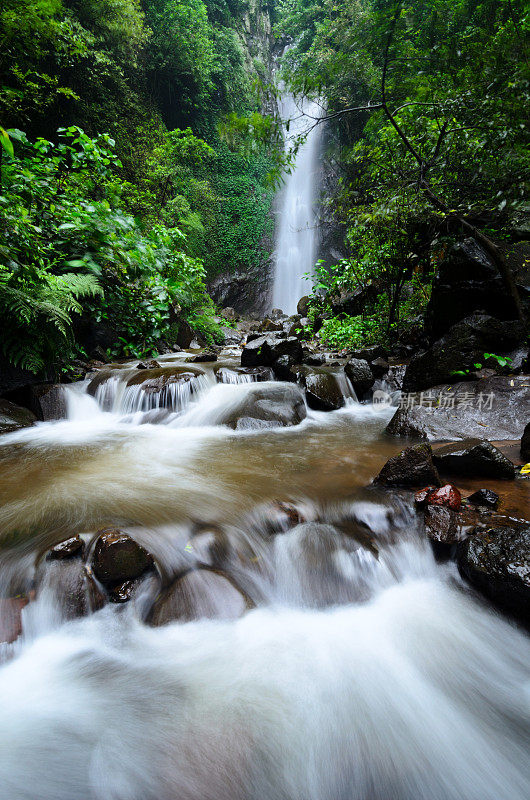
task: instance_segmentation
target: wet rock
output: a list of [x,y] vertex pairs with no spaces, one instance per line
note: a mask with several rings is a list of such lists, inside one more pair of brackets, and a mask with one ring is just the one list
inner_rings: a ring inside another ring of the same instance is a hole
[[321,354],[304,351],[302,363],[309,366],[322,366],[325,362],[325,358]]
[[263,332],[277,332],[283,330],[283,324],[278,321],[274,321],[268,318],[260,324],[259,330]]
[[84,551],[84,541],[78,536],[74,536],[58,544],[47,553],[46,560],[59,560],[70,559],[76,557],[82,558]]
[[297,306],[297,310],[298,314],[302,317],[307,317],[309,310],[309,306],[310,300],[309,296],[303,296],[298,302]]
[[327,372],[316,372],[305,375],[305,387],[307,403],[309,407],[316,410],[327,411],[336,410],[344,406],[345,400],[339,384],[334,374]]
[[151,619],[151,625],[160,626],[177,620],[182,622],[205,618],[210,619],[236,619],[244,614],[248,606],[247,599],[226,574],[203,569],[199,569],[188,573],[177,580],[155,605]]
[[507,377],[497,376],[485,380],[437,386],[424,393],[411,394],[404,398],[403,408],[398,408],[386,431],[393,436],[422,438],[431,441],[452,441],[465,438],[482,438],[486,435],[489,440],[513,440],[519,438],[528,420],[528,409],[530,405],[530,381],[522,376]]
[[306,416],[307,412],[303,396],[299,387],[292,384],[255,384],[243,396],[238,404],[221,413],[215,423],[227,425],[233,429],[288,426],[298,425]]
[[39,420],[48,421],[62,419],[66,418],[66,400],[63,386],[59,384],[42,384],[31,387],[31,398],[30,407]]
[[351,351],[349,354],[351,358],[363,360],[370,362],[380,358],[388,361],[388,353],[387,349],[380,345],[373,345],[359,350]]
[[92,562],[92,568],[99,581],[105,585],[112,584],[119,584],[137,578],[153,566],[153,558],[144,548],[123,532],[117,529],[106,529],[101,531],[95,546]]
[[475,363],[482,362],[484,351],[499,353],[506,352],[518,344],[524,336],[524,328],[518,321],[502,322],[495,318],[482,314],[475,314],[457,323],[446,334],[425,351],[419,353],[412,358],[406,371],[403,383],[403,391],[408,392],[421,391],[445,382],[452,382],[455,378],[455,372],[460,371],[472,370]]
[[232,346],[239,345],[243,341],[244,335],[241,331],[227,326],[222,326],[221,331],[224,337],[224,344],[227,346]]
[[136,366],[137,369],[158,369],[162,368],[160,363],[154,359],[146,362],[140,361]]
[[186,358],[186,362],[193,363],[199,363],[214,362],[218,360],[218,355],[216,351],[210,348],[204,350],[200,353],[196,355]]
[[282,309],[278,308],[273,308],[270,315],[271,319],[276,320],[282,320],[287,318],[287,316],[283,311]]
[[177,334],[175,338],[175,344],[180,348],[185,349],[189,348],[195,337],[196,333],[186,320],[179,319],[177,325],[178,325]]
[[473,505],[478,506],[485,507],[493,509],[497,509],[499,502],[499,495],[491,489],[480,489],[467,497],[467,501]]
[[306,522],[299,509],[294,504],[281,501],[276,501],[273,505],[271,511],[271,520],[273,527],[284,531],[294,526]]
[[428,505],[425,511],[424,519],[425,523],[425,529],[428,536],[433,542],[444,544],[450,544],[457,541],[459,532],[458,521],[458,515],[449,508],[437,505]]
[[436,486],[441,486],[441,481],[436,468],[433,463],[432,450],[428,444],[421,444],[406,448],[397,455],[388,460],[376,478],[374,483],[390,486],[414,487],[426,484],[432,484]]
[[436,450],[434,454],[434,463],[441,472],[472,477],[482,477],[502,479],[513,479],[515,475],[515,469],[513,463],[497,448],[486,440],[472,439],[467,439],[459,443],[448,445]]
[[302,347],[299,340],[295,337],[280,338],[280,335],[267,335],[248,341],[243,349],[241,356],[241,366],[272,366],[277,359],[284,355],[288,356],[295,362],[300,363],[302,359]]
[[460,544],[457,551],[457,561],[460,572],[472,585],[502,608],[528,624],[530,620],[530,527],[520,528],[492,528],[486,531],[477,533]]
[[530,461],[530,421],[526,426],[524,430],[523,435],[521,439],[521,443],[520,450],[521,458],[526,462]]
[[389,370],[390,366],[387,360],[381,357],[379,357],[371,361],[369,365],[372,373],[376,378],[382,378]]
[[358,397],[362,397],[372,386],[374,382],[374,376],[370,367],[366,360],[353,358],[345,365],[344,370],[354,389]]
[[[204,374],[202,369],[198,368],[178,366],[171,366],[158,369],[140,370],[129,378],[126,386],[142,385],[143,390],[147,392],[160,392],[165,388],[167,384],[182,382],[188,382],[197,378],[198,375]],[[88,393],[95,393],[92,389],[94,383],[96,383],[96,378],[89,384]]]
[[27,427],[34,425],[37,420],[35,415],[28,409],[22,407],[8,401],[0,399],[0,434],[5,433],[9,433]]
[[354,316],[362,314],[365,309],[373,304],[377,299],[380,293],[382,287],[380,282],[374,281],[360,287],[351,292],[346,292],[332,301],[331,305],[334,316],[342,313]]
[[415,493],[414,498],[415,505],[421,508],[427,505],[428,498],[432,493],[436,491],[436,487],[431,485],[420,490]]
[[512,301],[507,293],[497,268],[491,261],[486,252],[470,237],[453,245],[439,265],[433,284],[431,297],[426,310],[426,320],[428,329],[434,338],[439,338],[453,325],[478,310],[482,310],[503,320],[512,319],[516,316]]
[[442,506],[455,511],[459,510],[461,503],[461,494],[457,488],[450,484],[446,484],[440,488],[435,490],[428,495],[426,500],[428,506]]
[[279,357],[273,364],[272,368],[275,378],[280,381],[297,382],[300,376],[300,365],[297,365],[291,357],[287,355]]

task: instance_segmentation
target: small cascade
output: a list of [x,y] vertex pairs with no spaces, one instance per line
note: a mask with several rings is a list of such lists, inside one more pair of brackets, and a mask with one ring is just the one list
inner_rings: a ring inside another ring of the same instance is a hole
[[217,370],[216,374],[217,382],[225,384],[244,384],[267,380],[273,380],[273,375],[272,370],[262,367],[253,369],[253,368],[232,369],[228,367],[222,367]]
[[275,253],[275,266],[272,299],[272,305],[288,314],[296,313],[298,299],[309,292],[310,287],[304,276],[313,272],[317,251],[315,203],[318,190],[318,163],[322,126],[314,123],[322,114],[322,108],[315,102],[306,99],[299,103],[288,93],[284,93],[280,102],[282,118],[288,122],[284,131],[286,150],[290,148],[292,141],[302,134],[308,133],[298,152],[291,173],[287,175],[281,201]]

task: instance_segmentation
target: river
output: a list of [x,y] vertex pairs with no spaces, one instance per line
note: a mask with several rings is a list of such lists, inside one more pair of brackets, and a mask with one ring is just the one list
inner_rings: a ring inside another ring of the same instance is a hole
[[[234,370],[235,355],[227,350],[222,384],[216,383],[212,365],[201,365],[193,389],[165,396],[169,411],[138,387],[128,393],[126,385],[135,365],[121,365],[91,396],[86,382],[65,388],[68,419],[44,423],[0,439],[3,541],[12,543],[2,559],[0,596],[34,587],[37,596],[22,611],[23,636],[4,648],[0,679],[0,799],[9,800],[391,800],[526,800],[529,791],[530,649],[526,635],[470,594],[451,564],[436,563],[406,494],[389,494],[368,485],[382,464],[398,447],[382,435],[391,410],[349,400],[342,410],[328,413],[311,411],[300,425],[280,429],[232,430],[217,421],[259,385]],[[86,535],[110,524],[119,525],[154,553],[163,582],[187,560],[196,530],[223,531],[232,553],[225,570],[247,598],[244,609],[223,600],[201,606],[200,590],[191,601],[196,619],[153,627],[146,612],[158,590],[148,581],[129,604],[110,604],[84,618],[70,619],[63,604],[66,579],[40,558],[51,544],[79,531]],[[293,528],[271,525],[271,501],[293,502],[306,524]],[[160,360],[164,365],[177,363],[185,354]]]

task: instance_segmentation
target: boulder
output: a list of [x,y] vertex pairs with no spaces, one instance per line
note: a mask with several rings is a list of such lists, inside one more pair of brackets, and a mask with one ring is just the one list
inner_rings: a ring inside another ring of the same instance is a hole
[[490,508],[496,510],[499,503],[499,495],[491,489],[480,489],[467,497],[467,502],[476,506]]
[[370,282],[365,286],[357,287],[354,291],[342,293],[339,297],[334,298],[331,303],[333,315],[344,314],[352,316],[357,316],[363,313],[366,308],[372,306],[377,299],[381,291],[382,285],[378,282]]
[[226,425],[234,429],[240,429],[272,427],[287,427],[297,425],[306,417],[307,413],[303,395],[299,387],[292,384],[257,383],[250,386],[248,390],[242,396],[240,401],[225,410],[221,409],[218,417],[211,423]]
[[305,386],[307,403],[309,407],[316,410],[327,411],[336,410],[342,407],[345,403],[345,399],[335,375],[329,372],[313,372],[305,375]]
[[436,468],[433,463],[432,450],[429,444],[421,444],[406,448],[397,455],[388,460],[376,478],[374,483],[389,486],[414,487],[431,484],[437,487],[441,486],[441,481]]
[[106,586],[118,584],[137,578],[153,566],[153,558],[145,549],[125,533],[117,529],[105,529],[98,532],[100,535],[95,546],[92,562],[92,569],[98,580]]
[[309,306],[310,300],[309,296],[304,296],[298,301],[297,308],[297,313],[302,317],[307,317],[309,312]]
[[498,270],[488,255],[474,239],[468,238],[451,246],[439,266],[433,282],[431,296],[426,311],[426,321],[427,327],[433,338],[439,338],[454,324],[478,310],[482,310],[502,319],[513,319],[515,315],[512,301],[507,293]]
[[[127,386],[142,385],[142,389],[149,393],[161,392],[168,384],[183,382],[188,382],[197,378],[198,375],[204,374],[203,368],[197,368],[186,366],[173,366],[157,369],[139,370],[127,379]],[[96,376],[89,385],[87,390],[89,394],[94,394],[93,387],[97,388],[97,385],[103,381]],[[104,375],[103,370],[100,376],[106,378],[111,377],[113,373]]]
[[230,306],[227,306],[220,311],[220,316],[225,319],[233,321],[237,319],[237,314],[234,308]]
[[66,418],[66,398],[63,386],[60,384],[39,384],[31,387],[31,395],[30,408],[36,415],[38,419],[46,421],[62,419]]
[[523,376],[506,377],[496,376],[479,381],[467,381],[456,384],[436,386],[427,392],[410,394],[402,398],[402,407],[398,409],[386,429],[391,436],[419,438],[434,441],[452,441],[465,438],[487,438],[494,441],[519,439],[528,420],[528,409],[530,405],[530,381]]
[[517,321],[503,322],[493,317],[482,314],[475,314],[459,322],[449,329],[445,335],[426,350],[413,356],[406,371],[403,382],[403,391],[408,392],[415,392],[424,390],[445,382],[454,382],[456,371],[471,371],[475,363],[482,363],[484,352],[493,352],[497,354],[509,351],[519,343],[524,336],[524,329],[521,323]]
[[428,505],[424,515],[425,529],[428,536],[433,542],[441,544],[451,544],[457,541],[459,532],[458,519],[458,515],[451,509],[443,506],[435,505]]
[[262,336],[247,342],[241,354],[241,366],[272,366],[276,360],[282,356],[287,355],[295,362],[300,363],[302,359],[302,347],[300,341],[295,337],[289,337],[285,338],[278,335]]
[[389,362],[385,358],[379,357],[370,362],[369,366],[374,377],[380,379],[386,374],[387,374],[390,368]]
[[351,358],[344,368],[345,373],[350,381],[358,397],[362,397],[372,386],[374,382],[374,375],[367,361],[362,359]]
[[177,324],[178,324],[177,334],[174,338],[174,343],[180,348],[185,349],[189,348],[195,337],[196,333],[186,320],[179,319]]
[[520,528],[493,528],[477,533],[460,544],[457,551],[457,560],[459,571],[473,586],[503,609],[516,616],[527,624],[530,622],[530,527]]
[[428,501],[429,496],[436,490],[435,486],[430,485],[423,488],[417,491],[414,496],[414,501],[415,505],[421,508],[426,506]]
[[244,335],[241,331],[227,326],[222,326],[221,331],[224,337],[224,344],[227,346],[234,346],[238,345],[243,341]]
[[193,363],[209,363],[217,361],[218,355],[216,351],[212,348],[206,348],[200,353],[186,358],[186,362]]
[[388,350],[384,347],[380,345],[374,345],[362,349],[349,352],[351,358],[363,360],[370,362],[379,358],[386,360],[388,359]]
[[472,439],[467,439],[460,442],[445,446],[435,451],[433,459],[437,469],[443,473],[454,474],[469,477],[480,477],[498,479],[513,479],[515,475],[515,469],[513,463],[497,448],[486,440]]
[[520,450],[521,458],[526,462],[530,461],[530,421],[526,426],[523,433],[521,440]]
[[0,434],[5,433],[9,433],[27,427],[34,425],[37,420],[35,415],[29,410],[8,401],[0,399]]
[[160,626],[176,620],[183,622],[204,618],[232,620],[242,616],[249,606],[247,599],[226,574],[205,569],[199,569],[187,573],[176,581],[159,599],[156,603],[151,616],[151,625]]
[[278,332],[283,330],[283,324],[278,321],[274,321],[269,318],[265,318],[259,327],[259,330],[263,332]]
[[22,621],[21,614],[23,609],[29,602],[26,597],[22,597],[4,598],[0,597],[0,643],[11,643],[16,640],[22,631]]
[[292,358],[287,355],[279,357],[274,363],[272,368],[275,378],[280,381],[297,382],[300,376],[300,365],[296,365]]

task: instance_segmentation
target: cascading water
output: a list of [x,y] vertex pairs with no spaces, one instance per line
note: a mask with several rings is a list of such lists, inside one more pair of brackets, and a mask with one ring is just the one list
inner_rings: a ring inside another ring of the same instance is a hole
[[291,173],[287,175],[281,198],[277,233],[272,301],[273,307],[280,308],[287,314],[295,314],[298,300],[312,289],[304,276],[313,271],[317,253],[317,242],[315,204],[318,188],[318,162],[322,125],[314,123],[322,115],[322,109],[316,102],[305,100],[297,103],[292,95],[286,92],[281,96],[280,111],[283,119],[289,122],[289,129],[284,131],[286,149],[290,148],[293,140],[302,133],[309,131],[297,154]]
[[[218,423],[283,384],[250,382],[234,370],[218,378],[205,366],[204,378],[177,409],[169,393],[147,407],[124,393],[132,372],[124,369],[98,400],[86,393],[90,382],[67,388],[69,418],[0,437],[1,541],[12,545],[10,566],[0,562],[0,597],[7,596],[6,579],[18,579],[18,591],[36,594],[22,613],[22,636],[4,648],[5,663],[0,669],[0,800],[375,800],[527,800],[530,772],[526,748],[530,731],[530,648],[525,634],[471,597],[451,565],[437,565],[409,500],[366,486],[395,446],[381,435],[392,410],[351,402],[338,412],[310,412],[305,422],[290,428],[237,431]],[[152,552],[164,575],[185,573],[187,621],[151,627],[168,619],[166,602],[173,585],[146,585],[140,600],[121,606],[109,605],[79,620],[67,596],[74,596],[80,573],[73,562],[52,563],[42,557],[47,547],[75,531],[87,534],[109,524],[118,524]],[[148,418],[164,401],[172,407],[167,417]],[[295,527],[286,515],[294,510],[305,522]],[[272,505],[276,498],[293,504],[291,509]],[[211,541],[222,542],[212,563]],[[130,388],[142,399],[142,383]]]

